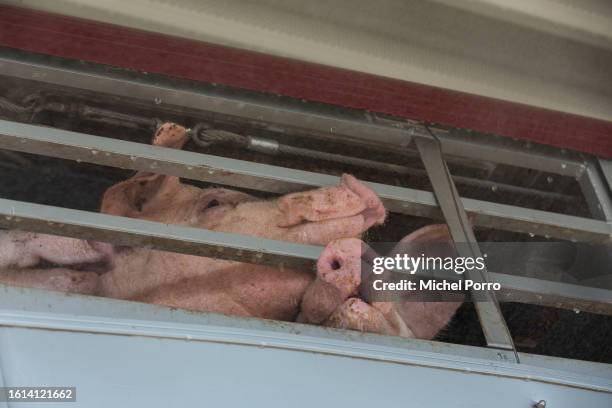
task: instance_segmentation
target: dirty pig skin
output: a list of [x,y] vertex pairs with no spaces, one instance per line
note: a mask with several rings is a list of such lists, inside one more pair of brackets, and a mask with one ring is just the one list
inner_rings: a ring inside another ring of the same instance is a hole
[[[135,176],[108,189],[102,198],[101,212],[113,215],[307,244],[326,246],[318,260],[316,275],[308,271],[280,270],[270,267],[140,248],[113,247],[109,244],[20,231],[0,231],[0,282],[21,286],[138,301],[193,310],[306,323],[406,337],[431,338],[448,323],[460,303],[382,302],[367,303],[359,298],[361,235],[371,227],[382,224],[386,215],[384,206],[375,193],[351,175],[343,175],[338,186],[290,194],[271,200],[261,200],[244,193],[221,188],[200,188],[181,183],[180,178],[139,171]],[[180,150],[187,141],[186,128],[166,122],[155,133],[153,145]],[[432,225],[413,232],[401,241],[425,243],[450,240],[445,225]]]

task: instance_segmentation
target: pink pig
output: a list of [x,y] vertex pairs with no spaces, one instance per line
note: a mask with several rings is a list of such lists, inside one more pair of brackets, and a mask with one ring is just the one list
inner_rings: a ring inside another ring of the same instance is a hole
[[[361,234],[371,227],[384,223],[386,213],[382,203],[373,191],[350,175],[343,175],[339,186],[290,194],[271,200],[261,200],[240,192],[219,188],[202,189],[181,183],[177,177],[140,172],[133,177],[110,188],[103,197],[101,212],[114,215],[307,244],[326,245],[317,264],[316,276],[308,271],[282,270],[269,267],[141,248],[112,248],[109,244],[18,231],[0,232],[0,281],[9,284],[139,301],[193,310],[224,313],[234,315],[300,322],[407,337],[431,338],[448,323],[460,303],[386,302],[367,303],[360,299],[358,291],[361,280]],[[167,122],[156,133],[152,144],[170,148],[182,148],[187,139],[186,129]],[[438,225],[423,228],[407,236],[404,240],[424,243],[450,240],[446,226]]]

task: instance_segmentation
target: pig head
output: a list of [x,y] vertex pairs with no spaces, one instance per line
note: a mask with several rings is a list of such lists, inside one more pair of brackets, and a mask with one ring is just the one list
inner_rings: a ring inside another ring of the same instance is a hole
[[[359,239],[339,239],[327,245],[318,260],[316,279],[308,288],[303,297],[298,321],[332,327],[407,337],[415,337],[425,339],[431,339],[443,328],[447,325],[461,303],[452,301],[439,302],[423,301],[416,299],[408,299],[392,302],[375,301],[370,304],[365,302],[359,292],[359,288],[362,281],[362,263],[377,255]],[[403,253],[414,244],[423,247],[433,244],[448,244],[452,242],[447,226],[439,224],[422,228],[408,235],[387,255],[392,257],[398,253]],[[413,256],[418,254],[407,254]]]

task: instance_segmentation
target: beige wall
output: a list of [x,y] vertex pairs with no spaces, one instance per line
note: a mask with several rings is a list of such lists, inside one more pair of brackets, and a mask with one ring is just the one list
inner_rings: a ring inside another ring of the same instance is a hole
[[212,1],[208,0],[22,0],[11,3],[82,17],[274,54],[533,105],[612,121],[612,0],[423,0],[419,1],[397,0],[261,0],[257,1],[239,0]]

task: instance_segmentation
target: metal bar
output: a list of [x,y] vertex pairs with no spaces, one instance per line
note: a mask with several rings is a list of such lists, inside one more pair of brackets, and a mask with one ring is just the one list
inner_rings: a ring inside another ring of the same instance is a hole
[[[12,57],[9,51],[4,50],[0,59],[0,74],[25,79],[118,96],[143,100],[151,104],[160,103],[240,117],[254,121],[270,123],[280,127],[305,129],[339,137],[343,136],[361,141],[405,147],[410,140],[406,136],[406,129],[412,129],[414,137],[418,138],[425,133],[423,126],[397,120],[390,120],[373,115],[339,109],[335,107],[307,104],[285,98],[281,102],[276,98],[265,98],[260,95],[252,96],[238,95],[220,90],[206,90],[196,84],[181,85],[176,80],[170,85],[159,79],[154,82],[145,76],[130,78],[98,69],[87,64],[81,64],[75,69],[38,62],[35,55]],[[543,153],[527,152],[494,144],[476,143],[447,135],[445,131],[432,129],[442,144],[444,153],[472,159],[492,161],[502,164],[529,168],[578,178],[584,168],[580,161]]]
[[[552,307],[570,310],[577,312],[587,312],[612,316],[612,289],[600,288],[576,284],[572,284],[545,279],[541,279],[513,274],[493,272],[489,270],[488,275],[489,282],[500,283],[501,289],[495,293],[499,302],[514,302]],[[410,274],[411,279],[420,279],[425,280],[433,278],[428,271],[417,271]],[[462,275],[451,272],[443,278],[450,282],[458,282],[464,279]],[[439,301],[434,298],[420,297],[424,301]],[[393,270],[393,273],[400,275],[407,272],[400,270]]]
[[453,133],[452,131],[448,134],[435,129],[431,129],[435,136],[440,140],[445,157],[452,156],[456,156],[469,157],[474,159],[489,160],[501,164],[543,171],[571,177],[578,177],[584,170],[584,164],[577,160],[541,153],[531,152],[516,148],[506,146],[502,147],[486,144],[463,138]]
[[[586,163],[585,171],[579,176],[578,181],[593,218],[601,220],[606,222],[612,226],[612,201],[611,192],[612,190],[608,184],[609,180],[605,180],[607,176],[612,176],[612,173],[606,174],[607,169],[603,160],[598,161],[600,165],[598,168],[596,160],[591,160]],[[602,254],[608,264],[612,264],[612,242],[608,242],[605,246],[606,250],[605,254]]]
[[[293,146],[271,139],[256,136],[240,134],[219,129],[201,123],[194,126],[202,129],[192,132],[192,139],[199,147],[206,148],[216,144],[236,147],[270,155],[284,155],[295,156],[315,160],[321,160],[404,175],[419,176],[426,176],[425,170],[396,164],[385,163],[362,158]],[[115,110],[106,109],[81,103],[63,103],[46,101],[39,105],[31,104],[32,110],[22,107],[23,111],[38,114],[42,112],[57,112],[101,123],[138,129],[147,128],[153,132],[160,123],[160,119],[140,115],[128,114]],[[569,195],[476,178],[453,175],[453,179],[458,184],[516,194],[536,196],[541,199],[555,201],[561,201],[571,205],[578,201],[577,197]],[[2,103],[16,105],[0,96],[0,116],[2,116]],[[476,163],[472,160],[461,160],[467,165],[473,167]],[[14,154],[17,160],[20,156],[9,151],[0,151],[0,155],[5,154]],[[14,164],[0,162],[0,166],[14,167]],[[496,166],[492,162],[480,167]],[[9,117],[10,121],[16,119]]]
[[[454,242],[458,244],[463,243],[467,245],[456,245],[456,249],[460,256],[474,258],[483,257],[471,228],[466,212],[461,203],[460,197],[452,180],[450,172],[443,158],[441,148],[437,139],[417,139],[416,143],[439,205],[443,214]],[[512,338],[506,324],[493,290],[482,291],[483,301],[475,301],[475,306],[481,325],[488,346],[505,349],[515,349]],[[488,271],[485,269],[481,271],[475,270],[466,270],[466,278],[479,282],[489,282]]]
[[212,231],[204,229],[179,226],[77,210],[67,209],[12,200],[0,199],[0,227],[106,242],[118,245],[144,247],[187,254],[272,266],[281,269],[314,270],[314,266],[322,248],[316,246],[304,245],[249,236]]
[[612,290],[565,283],[501,273],[489,272],[490,281],[502,284],[498,296],[499,301],[515,302],[539,305],[572,310],[576,312],[587,312],[608,315],[612,315]]
[[[312,270],[321,250],[321,247],[265,239],[254,237],[210,231],[202,229],[177,226],[142,220],[10,200],[0,199],[0,226],[4,227],[106,242],[117,245],[140,246],[180,253],[205,256],[251,263],[305,270]],[[548,305],[573,309],[578,308],[584,311],[612,315],[612,291],[490,272],[491,282],[501,282],[505,300]]]
[[610,195],[609,188],[605,180],[600,173],[595,162],[587,162],[585,170],[579,178],[578,181],[593,217],[600,220],[608,221],[612,221],[612,201]]
[[[338,185],[339,177],[262,164],[112,139],[55,129],[0,120],[0,148],[121,168],[153,172],[236,187],[281,194],[314,187]],[[611,242],[612,226],[601,221],[464,198],[461,202],[476,226],[534,234],[572,240],[591,242]],[[416,216],[441,219],[442,215],[433,194],[425,191],[373,183],[367,183],[381,198],[389,211]]]
[[[288,145],[271,139],[239,134],[222,130],[207,128],[194,133],[192,138],[199,147],[207,148],[213,144],[221,144],[235,146],[241,149],[246,149],[270,155],[284,154],[318,161],[322,160],[390,173],[423,177],[427,175],[425,170],[402,165],[386,163],[372,160]],[[532,188],[518,186],[487,180],[453,175],[453,180],[458,184],[472,186],[479,188],[494,189],[504,192],[537,196],[542,199],[556,200],[568,203],[576,203],[577,198],[569,195],[539,190]]]
[[609,191],[612,191],[612,160],[600,159],[598,159],[598,162],[603,173],[609,189]]

